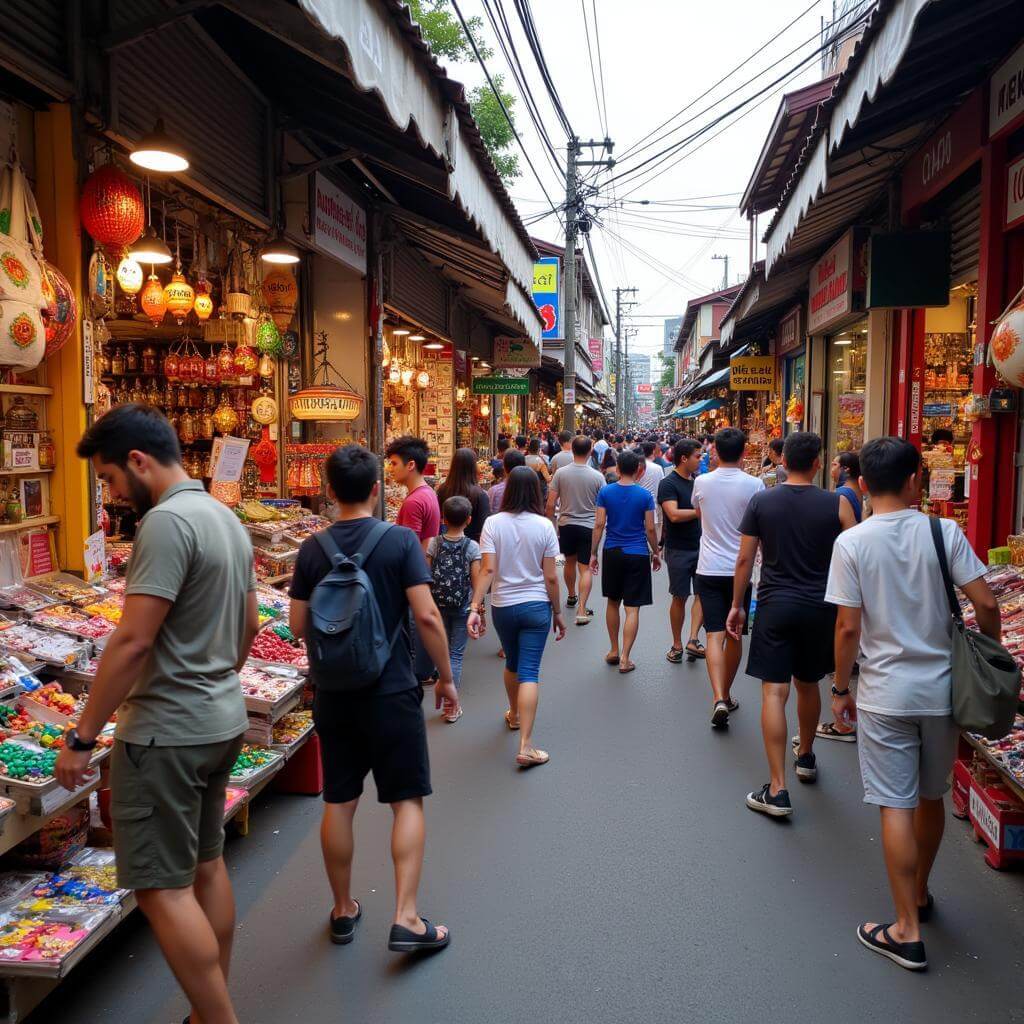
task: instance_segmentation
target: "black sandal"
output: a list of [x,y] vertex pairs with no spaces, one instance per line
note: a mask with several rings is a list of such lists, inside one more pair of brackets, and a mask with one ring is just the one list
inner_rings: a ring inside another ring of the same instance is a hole
[[357,907],[357,913],[353,916],[334,917],[332,910],[329,920],[331,942],[341,945],[352,943],[354,936],[355,927],[362,915],[362,908],[359,900],[353,899]]
[[673,646],[666,655],[666,659],[671,663],[676,664],[681,664],[683,657],[684,649]]
[[706,657],[706,652],[704,646],[698,641],[692,641],[686,645],[685,651],[687,656],[687,661],[691,663],[697,660],[704,660]]
[[924,970],[928,966],[923,941],[900,942],[892,938],[889,933],[892,923],[877,925],[868,932],[862,924],[857,930],[858,940],[867,948],[884,956],[905,969],[915,971]]
[[408,953],[444,949],[450,942],[450,932],[441,937],[435,927],[425,918],[421,918],[426,927],[425,934],[418,934],[402,926],[396,924],[392,926],[389,937],[388,947],[389,951]]

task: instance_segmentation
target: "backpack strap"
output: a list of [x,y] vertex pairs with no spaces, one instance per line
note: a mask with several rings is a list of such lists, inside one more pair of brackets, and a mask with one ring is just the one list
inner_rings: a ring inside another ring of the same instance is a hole
[[952,618],[958,622],[962,622],[962,613],[956,595],[950,573],[946,551],[940,523],[938,518],[929,516],[929,525],[940,568]]
[[[385,534],[392,528],[393,524],[378,519],[368,533],[361,550],[351,557],[360,567],[364,566]],[[332,566],[336,567],[342,561],[350,557],[340,550],[329,527],[313,535]]]

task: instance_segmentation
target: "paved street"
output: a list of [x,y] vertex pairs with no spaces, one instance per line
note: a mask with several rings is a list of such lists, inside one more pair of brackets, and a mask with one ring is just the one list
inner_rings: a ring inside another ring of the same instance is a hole
[[[471,647],[464,683],[466,717],[454,727],[431,718],[435,795],[429,802],[429,837],[421,910],[454,930],[452,948],[431,960],[403,960],[384,949],[393,895],[386,840],[391,815],[370,798],[357,821],[356,893],[366,908],[354,945],[330,946],[325,930],[329,901],[318,854],[318,800],[291,796],[263,799],[254,809],[252,834],[229,842],[228,856],[240,909],[232,992],[244,1024],[347,1020],[374,1023],[650,1022],[821,1021],[1024,1021],[1019,985],[1024,958],[1024,877],[988,869],[965,824],[952,819],[933,883],[939,910],[926,935],[931,970],[915,977],[862,950],[853,936],[857,922],[889,914],[876,812],[862,804],[854,747],[821,743],[819,785],[792,788],[796,814],[788,824],[753,815],[743,804],[744,793],[767,779],[760,742],[756,683],[741,677],[736,693],[742,704],[727,735],[709,731],[705,669],[667,664],[665,579],[660,575],[656,608],[645,612],[635,674],[624,677],[604,666],[603,600],[594,600],[599,619],[548,651],[538,742],[552,753],[552,764],[523,775],[513,767],[514,740],[504,727],[500,667],[493,635]],[[185,1005],[142,920],[135,919],[78,970],[32,1019],[34,1024],[124,1021],[165,1024],[181,1020]]]

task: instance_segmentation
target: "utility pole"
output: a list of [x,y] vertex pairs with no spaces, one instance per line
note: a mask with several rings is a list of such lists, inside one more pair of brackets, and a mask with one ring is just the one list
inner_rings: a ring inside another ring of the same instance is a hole
[[614,167],[615,162],[611,157],[586,161],[578,160],[583,148],[612,152],[613,144],[610,139],[582,141],[573,136],[568,141],[565,208],[566,218],[563,269],[564,338],[563,415],[563,429],[575,433],[576,376],[575,367],[577,333],[576,242],[578,232],[589,233],[591,225],[590,219],[587,215],[583,198],[579,194],[578,169],[582,167]]
[[729,286],[729,278],[728,271],[730,258],[728,254],[722,255],[716,254],[712,256],[712,260],[724,261],[723,289],[727,289]]
[[634,287],[628,288],[618,287],[616,291],[616,316],[615,327],[616,343],[615,366],[616,379],[615,388],[615,399],[616,421],[618,427],[624,426],[625,419],[623,398],[624,392],[624,369],[622,361],[622,333],[621,329],[622,309],[622,295],[635,295],[638,289]]

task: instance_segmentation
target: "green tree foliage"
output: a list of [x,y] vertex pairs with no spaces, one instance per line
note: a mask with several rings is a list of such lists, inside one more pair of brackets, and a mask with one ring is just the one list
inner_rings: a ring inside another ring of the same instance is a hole
[[665,393],[675,386],[675,356],[667,356],[659,355],[662,365],[662,372],[656,388],[659,390],[658,399],[656,407],[660,410],[664,399]]
[[[483,140],[501,177],[508,184],[520,176],[518,155],[510,150],[515,140],[513,130],[507,121],[495,94],[487,84],[470,90],[469,103]],[[407,0],[412,17],[419,25],[434,55],[456,63],[464,63],[475,59],[472,48],[457,18],[453,15],[447,0]],[[479,16],[474,16],[466,21],[484,59],[492,57],[493,51],[483,43],[482,33],[483,23]],[[494,83],[510,116],[516,98],[504,89],[502,76],[494,75]]]

